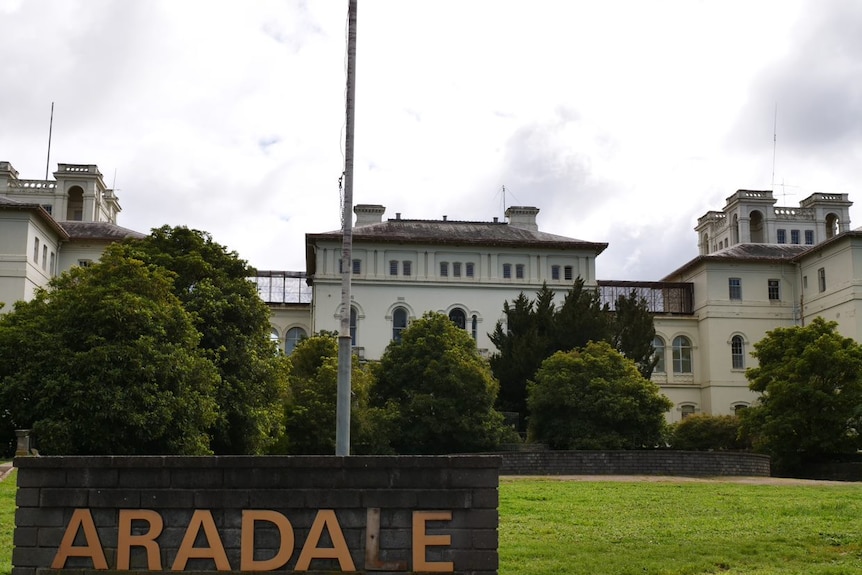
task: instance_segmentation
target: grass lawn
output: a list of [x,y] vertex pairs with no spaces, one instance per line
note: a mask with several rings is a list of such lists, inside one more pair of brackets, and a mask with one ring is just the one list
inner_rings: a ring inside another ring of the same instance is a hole
[[[862,573],[862,484],[789,486],[688,482],[617,483],[613,482],[567,482],[550,479],[503,479],[500,488],[500,575],[674,575],[723,574],[856,575]],[[14,474],[0,484],[0,575],[11,573],[11,556],[15,485]]]

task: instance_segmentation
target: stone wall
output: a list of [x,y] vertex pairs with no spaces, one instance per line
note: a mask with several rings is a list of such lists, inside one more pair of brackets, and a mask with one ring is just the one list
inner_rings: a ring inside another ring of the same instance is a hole
[[17,458],[18,487],[12,575],[37,575],[53,568],[88,573],[101,568],[113,571],[167,571],[264,570],[322,572],[372,572],[441,571],[478,575],[497,573],[499,456],[390,457],[224,457],[59,457]]
[[501,453],[502,458],[501,475],[654,475],[687,476],[770,476],[770,458],[764,455],[740,452],[714,452],[663,450],[591,451],[549,451],[511,452]]

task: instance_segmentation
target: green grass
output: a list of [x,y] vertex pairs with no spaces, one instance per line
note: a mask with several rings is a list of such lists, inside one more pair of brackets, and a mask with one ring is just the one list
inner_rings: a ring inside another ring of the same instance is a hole
[[0,575],[7,575],[11,573],[12,567],[11,561],[14,521],[16,486],[16,477],[17,471],[14,471],[0,482]]
[[615,575],[684,575],[714,573],[761,575],[767,574],[830,575],[862,573],[862,485],[828,486],[747,485],[727,483],[654,483],[564,482],[552,480],[503,480],[500,487],[500,573],[505,575],[594,574]]
[[[609,482],[568,482],[545,479],[502,479],[500,489],[500,575],[661,575],[736,574],[757,575],[848,575],[862,573],[862,483],[833,486],[746,485],[730,483],[674,482],[619,483]],[[12,530],[14,510],[15,474],[0,483],[0,575],[11,573]]]

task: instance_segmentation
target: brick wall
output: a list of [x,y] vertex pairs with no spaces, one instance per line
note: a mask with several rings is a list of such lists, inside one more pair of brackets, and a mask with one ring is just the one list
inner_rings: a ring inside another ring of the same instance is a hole
[[738,452],[712,452],[665,450],[623,451],[552,451],[506,452],[501,454],[502,458],[501,475],[665,475],[688,476],[770,476],[770,461],[768,456],[758,454]]
[[[208,549],[212,557],[187,559],[185,571],[216,571],[218,542],[222,545],[231,571],[240,571],[243,531],[253,533],[253,552],[246,555],[258,563],[275,557],[283,541],[290,541],[274,522],[262,520],[243,525],[243,510],[273,510],[286,517],[295,539],[288,563],[272,568],[282,572],[295,570],[309,542],[307,572],[348,571],[342,558],[319,558],[338,546],[339,530],[356,572],[365,573],[368,566],[377,563],[377,572],[407,572],[424,560],[434,569],[451,562],[450,572],[477,575],[497,573],[498,482],[500,458],[496,456],[391,457],[47,457],[15,459],[19,470],[12,575],[38,575],[51,568],[73,516],[80,525],[70,546],[91,556],[83,557],[62,555],[63,569],[86,573],[95,568],[85,519],[75,509],[88,509],[109,570],[117,570],[122,548],[127,549],[129,570],[171,570],[180,554],[187,531],[197,538],[188,547]],[[150,557],[141,537],[158,531],[156,556]],[[137,519],[128,510],[153,510],[149,520]],[[421,558],[413,557],[418,535],[425,552]],[[217,535],[207,534],[207,516],[211,517]],[[162,529],[156,530],[153,515],[161,517]],[[425,512],[443,511],[443,515],[420,515]],[[126,527],[120,526],[120,516],[126,517]]]

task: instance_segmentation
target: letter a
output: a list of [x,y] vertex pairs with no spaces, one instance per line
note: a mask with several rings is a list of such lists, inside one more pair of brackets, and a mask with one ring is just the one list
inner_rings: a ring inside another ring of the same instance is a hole
[[[208,558],[214,560],[217,571],[230,571],[231,569],[225,550],[218,533],[211,512],[207,510],[196,510],[192,516],[171,569],[173,571],[184,571],[189,558]],[[203,527],[205,535],[210,547],[193,547],[201,527]]]
[[[88,557],[92,559],[94,569],[107,571],[108,567],[102,547],[89,509],[75,509],[73,513],[51,566],[52,569],[64,569],[67,557]],[[87,545],[81,546],[73,546],[79,528],[83,528],[84,538]]]
[[[340,526],[337,520],[334,510],[319,510],[310,529],[308,537],[302,549],[295,568],[296,571],[308,571],[312,559],[319,559],[334,558],[338,560],[342,572],[352,572],[356,570]],[[332,548],[323,548],[317,547],[325,526],[328,531],[333,544]]]

